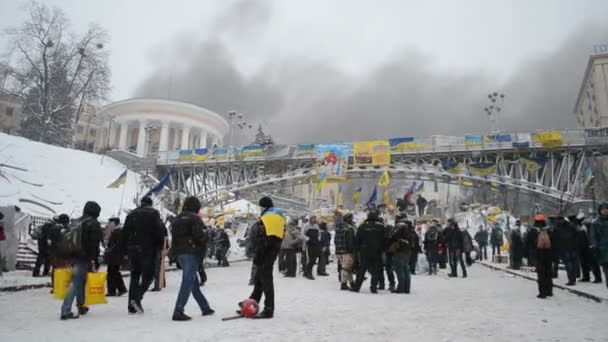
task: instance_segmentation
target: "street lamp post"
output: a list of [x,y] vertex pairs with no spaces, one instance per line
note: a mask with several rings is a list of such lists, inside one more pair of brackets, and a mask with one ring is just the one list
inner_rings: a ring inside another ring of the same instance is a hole
[[147,126],[143,129],[145,129],[146,139],[146,144],[144,150],[144,156],[147,157],[149,156],[149,148],[151,145],[152,140],[152,136],[158,129],[158,127],[154,126]]
[[505,93],[494,92],[489,94],[488,93],[489,105],[483,109],[486,114],[487,114],[489,119],[490,119],[492,132],[499,132],[498,119],[498,114],[502,111],[504,104]]

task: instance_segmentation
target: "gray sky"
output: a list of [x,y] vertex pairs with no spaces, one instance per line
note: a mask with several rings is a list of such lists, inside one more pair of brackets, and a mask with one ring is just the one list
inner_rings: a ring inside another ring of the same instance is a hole
[[[482,111],[489,91],[503,91],[508,95],[500,128],[523,130],[575,126],[571,112],[587,59],[593,44],[608,42],[608,26],[604,17],[608,11],[607,0],[512,0],[408,1],[404,0],[362,1],[355,0],[269,1],[154,0],[144,1],[106,0],[102,1],[53,0],[46,3],[63,8],[77,30],[82,31],[91,20],[105,27],[111,35],[112,101],[134,96],[166,96],[195,103],[221,113],[234,109],[241,111],[254,123],[263,122],[280,142],[309,142],[436,134],[458,134],[488,130],[489,124]],[[18,24],[24,18],[19,8],[23,1],[0,0],[0,27]]]

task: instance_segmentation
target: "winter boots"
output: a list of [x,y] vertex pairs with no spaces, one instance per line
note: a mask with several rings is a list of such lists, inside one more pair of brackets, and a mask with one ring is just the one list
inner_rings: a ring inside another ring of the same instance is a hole
[[175,312],[173,315],[172,320],[175,321],[187,321],[191,320],[191,317],[182,312]]

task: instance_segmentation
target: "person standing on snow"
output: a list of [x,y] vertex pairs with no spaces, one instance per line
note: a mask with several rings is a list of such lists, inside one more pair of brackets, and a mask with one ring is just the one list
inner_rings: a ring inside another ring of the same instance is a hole
[[601,266],[603,270],[607,288],[608,286],[608,202],[602,202],[598,208],[598,217],[591,225],[590,237],[592,250],[596,253],[598,262]]
[[524,253],[527,260],[527,267],[536,267],[537,261],[537,242],[539,231],[537,227],[533,226],[528,226],[523,238],[524,248]]
[[594,276],[594,283],[602,283],[602,279],[601,270],[597,261],[596,257],[592,251],[587,227],[583,225],[584,215],[580,214],[575,216],[570,217],[570,221],[576,226],[577,232],[577,250],[581,273],[582,277],[580,281],[583,282],[590,282],[590,273],[592,272]]
[[477,256],[477,260],[487,260],[487,248],[489,236],[488,232],[484,227],[480,225],[479,228],[478,232],[476,233],[474,238],[478,245],[479,249],[479,255]]
[[519,220],[517,220],[515,228],[511,230],[510,234],[510,238],[511,242],[509,246],[511,263],[511,268],[514,270],[519,270],[521,267],[525,248],[521,233],[521,224]]
[[474,249],[473,245],[472,238],[467,228],[466,228],[462,231],[463,241],[463,250],[465,257],[465,259],[467,266],[471,266],[473,264],[473,260],[471,257],[471,253]]
[[127,217],[123,229],[123,249],[127,251],[130,260],[131,270],[129,290],[128,311],[129,314],[144,313],[141,301],[154,279],[155,259],[157,251],[162,248],[164,240],[164,227],[158,211],[152,207],[153,203],[151,197],[146,196],[141,199],[141,205],[130,213]]
[[[306,244],[307,264],[305,271],[305,276],[307,279],[314,280],[312,273],[312,269],[317,262],[320,257],[321,253],[320,235],[320,231],[319,227],[316,223],[314,215],[310,220],[310,224],[305,228],[304,234],[307,238]],[[319,274],[319,268],[317,265],[317,271]]]
[[[103,237],[101,226],[97,219],[101,211],[101,207],[96,202],[90,201],[85,204],[82,216],[74,221],[73,229],[80,229],[81,239],[81,243],[78,251],[73,251],[70,256],[72,268],[72,278],[61,308],[61,320],[80,318],[79,315],[85,315],[90,310],[84,305],[85,301],[85,289],[87,273],[95,269],[96,260],[99,255],[99,247]],[[76,299],[78,314],[75,314],[70,310],[75,298]]]
[[495,255],[501,256],[501,247],[504,243],[503,232],[502,228],[499,227],[496,223],[492,230],[491,235],[492,254],[493,260]]
[[331,236],[328,230],[326,221],[319,224],[319,234],[320,232],[319,240],[321,251],[320,249],[319,261],[317,269],[318,276],[330,276],[326,271],[326,267],[329,261],[330,252]]
[[281,250],[284,256],[284,273],[285,277],[295,278],[297,271],[297,250],[302,242],[301,238],[300,233],[297,229],[297,221],[292,220],[286,227],[284,237],[281,246]]
[[355,248],[355,232],[352,213],[346,213],[336,227],[334,240],[335,248],[335,252],[338,258],[341,269],[340,274],[341,290],[348,290],[353,287],[354,283],[353,278],[353,272]]
[[425,212],[425,209],[428,203],[428,201],[421,195],[419,195],[416,201],[416,204],[418,209],[418,213],[419,217],[420,217],[424,216]]
[[123,236],[119,218],[115,217],[109,219],[109,223],[108,225],[112,229],[107,233],[109,234],[107,247],[105,255],[107,266],[107,292],[106,296],[121,296],[127,292],[122,276],[120,272],[120,268],[123,263],[123,259],[125,254],[122,243]]
[[448,249],[448,256],[451,272],[448,276],[454,278],[458,276],[457,273],[457,266],[459,262],[460,264],[463,274],[463,278],[467,278],[467,272],[465,263],[463,259],[463,253],[464,247],[463,234],[454,219],[449,219],[447,227],[444,230],[444,235]]
[[389,241],[389,249],[393,254],[393,267],[397,276],[398,281],[396,289],[391,290],[392,293],[400,293],[409,294],[411,287],[410,265],[409,258],[415,248],[416,238],[416,233],[410,221],[399,221],[393,230],[390,234]]
[[216,257],[218,261],[217,267],[228,267],[229,263],[227,259],[227,256],[231,246],[229,236],[226,230],[227,229],[217,228],[216,239],[215,243],[216,245]]
[[576,240],[577,242],[577,232],[575,226],[564,218],[560,216],[556,218],[554,226],[555,227],[554,236],[556,244],[556,249],[559,257],[564,264],[566,268],[568,281],[565,286],[574,286],[576,283],[576,268],[578,265],[577,250]]
[[538,289],[539,293],[537,297],[543,299],[549,296],[553,296],[553,281],[552,272],[553,254],[552,250],[553,246],[552,240],[547,227],[545,215],[537,214],[534,219],[534,225],[539,231],[536,241],[537,250],[536,251],[536,266]]
[[213,315],[214,310],[210,308],[209,304],[200,289],[200,284],[197,276],[197,272],[203,259],[207,239],[205,226],[201,219],[197,215],[201,207],[200,201],[195,197],[189,197],[184,200],[183,210],[175,219],[173,223],[172,247],[171,248],[172,252],[177,258],[182,270],[182,279],[173,314],[172,320],[177,321],[187,321],[192,318],[184,313],[185,306],[191,294],[194,297],[201,311],[203,316]]
[[371,274],[371,281],[370,292],[376,294],[378,286],[380,273],[382,270],[382,254],[385,244],[385,226],[377,208],[370,208],[366,221],[361,225],[357,231],[355,239],[355,249],[359,254],[359,264],[355,284],[351,291],[355,292],[359,292],[364,280],[365,274],[368,270]]
[[253,261],[257,268],[254,288],[249,298],[254,300],[259,303],[263,293],[265,298],[263,311],[258,314],[257,318],[273,318],[275,308],[273,274],[273,265],[279,253],[284,233],[285,217],[282,211],[274,207],[272,199],[268,197],[262,197],[259,202],[262,212],[259,220],[261,229],[255,238],[255,255]]
[[424,239],[424,249],[429,264],[429,268],[428,275],[437,275],[438,251],[439,231],[435,223],[432,223],[428,230],[426,231]]

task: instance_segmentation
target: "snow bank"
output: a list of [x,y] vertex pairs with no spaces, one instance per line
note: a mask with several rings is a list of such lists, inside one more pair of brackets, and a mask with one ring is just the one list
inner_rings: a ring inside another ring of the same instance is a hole
[[139,175],[128,171],[126,184],[118,189],[107,189],[106,187],[120,176],[126,167],[113,159],[96,154],[39,143],[23,138],[0,133],[0,163],[23,169],[24,171],[0,165],[0,205],[18,205],[26,213],[37,216],[50,217],[60,213],[66,213],[74,217],[80,215],[83,206],[87,200],[96,200],[102,207],[101,217],[106,218],[117,213],[120,207],[124,187],[124,206],[128,207],[137,190]]

